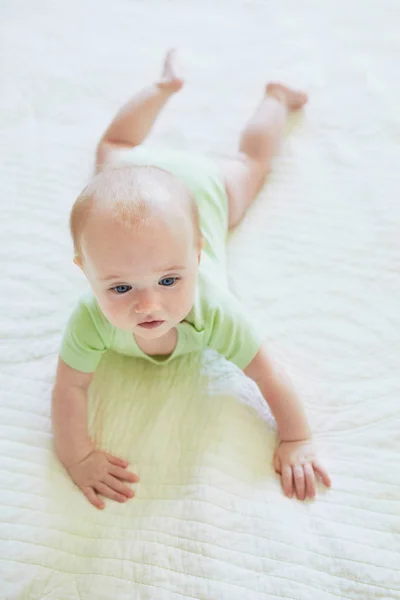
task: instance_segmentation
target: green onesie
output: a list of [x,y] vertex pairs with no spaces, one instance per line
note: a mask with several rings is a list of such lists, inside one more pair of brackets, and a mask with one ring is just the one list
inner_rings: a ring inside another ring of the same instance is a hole
[[151,356],[144,353],[137,344],[132,332],[116,328],[104,316],[93,294],[89,292],[81,297],[68,322],[61,345],[60,356],[70,367],[83,372],[94,372],[104,353],[109,349],[129,356],[143,358],[155,363],[166,363],[178,356],[211,347],[243,370],[251,362],[261,346],[261,341],[237,298],[229,288],[226,269],[226,240],[228,228],[228,201],[222,179],[217,164],[202,155],[184,152],[141,147],[126,150],[126,163],[157,166],[171,172],[187,185],[197,200],[200,214],[200,224],[205,243],[200,264],[195,301],[192,309],[185,319],[177,325],[177,343],[173,352],[166,356]]

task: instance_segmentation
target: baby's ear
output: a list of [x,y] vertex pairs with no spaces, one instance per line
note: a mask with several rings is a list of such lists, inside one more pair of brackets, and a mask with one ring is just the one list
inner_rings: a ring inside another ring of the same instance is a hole
[[73,261],[77,266],[83,270],[83,267],[81,259],[78,255],[75,255]]

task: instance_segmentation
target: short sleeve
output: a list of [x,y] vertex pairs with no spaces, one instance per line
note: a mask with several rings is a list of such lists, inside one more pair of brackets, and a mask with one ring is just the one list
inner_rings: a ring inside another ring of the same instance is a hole
[[60,356],[64,362],[73,368],[79,371],[90,373],[95,371],[103,355],[109,349],[109,334],[107,327],[102,319],[98,319],[91,309],[84,303],[80,302],[73,312],[67,324],[62,341],[60,351]]
[[262,344],[262,340],[254,326],[244,313],[239,301],[233,295],[229,295],[215,308],[212,315],[212,326],[208,346],[216,350],[228,360],[232,362],[242,370],[248,366],[259,350]]

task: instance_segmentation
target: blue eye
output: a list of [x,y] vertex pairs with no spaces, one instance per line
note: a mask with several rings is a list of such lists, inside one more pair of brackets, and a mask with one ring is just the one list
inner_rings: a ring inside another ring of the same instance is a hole
[[117,294],[121,295],[126,293],[132,289],[131,286],[125,285],[118,285],[111,289],[114,290]]
[[178,279],[177,277],[167,277],[165,278],[164,278],[159,281],[159,285],[166,287],[170,287],[175,284]]

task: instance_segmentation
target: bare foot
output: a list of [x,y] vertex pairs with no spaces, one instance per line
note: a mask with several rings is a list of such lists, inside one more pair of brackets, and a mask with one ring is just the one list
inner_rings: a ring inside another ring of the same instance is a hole
[[274,97],[280,101],[285,103],[289,111],[293,111],[302,108],[306,104],[308,100],[308,96],[303,92],[291,89],[280,83],[270,82],[266,87],[266,94]]
[[157,85],[161,88],[167,90],[171,92],[177,92],[182,88],[183,84],[183,79],[178,76],[177,71],[177,59],[176,61],[177,54],[175,49],[170,49],[165,56],[162,74],[161,78]]

